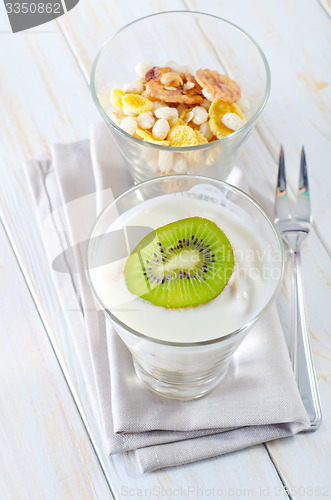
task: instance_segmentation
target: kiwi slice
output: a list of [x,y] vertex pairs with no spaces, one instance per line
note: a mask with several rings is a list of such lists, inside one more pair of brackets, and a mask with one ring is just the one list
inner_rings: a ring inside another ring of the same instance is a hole
[[143,238],[127,259],[124,270],[124,274],[127,286],[130,292],[156,305],[166,308],[180,308],[196,306],[210,301],[220,294],[226,285],[233,271],[234,265],[234,254],[230,243],[223,231],[213,222],[207,219],[199,217],[192,217],[173,222],[157,229]]

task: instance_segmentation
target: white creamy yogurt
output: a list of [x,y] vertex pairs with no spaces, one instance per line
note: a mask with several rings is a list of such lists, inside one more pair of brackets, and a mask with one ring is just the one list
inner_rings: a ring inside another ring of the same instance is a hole
[[[195,187],[193,192],[169,194],[141,203],[121,216],[118,220],[109,227],[109,233],[122,227],[145,226],[154,229],[180,219],[196,216],[207,218],[215,223],[224,231],[232,246],[235,257],[235,266],[234,271],[225,289],[212,301],[192,308],[166,309],[152,304],[131,294],[127,288],[124,275],[125,258],[90,269],[91,280],[98,296],[105,307],[122,322],[136,331],[156,339],[177,342],[199,342],[221,337],[234,331],[246,324],[263,308],[269,284],[267,273],[267,260],[268,248],[261,235],[256,234],[253,222],[247,214],[227,200],[218,200],[212,197],[208,202],[208,196],[200,195]],[[96,260],[99,252],[104,254],[102,237],[94,249]],[[107,245],[112,237],[107,235]]]

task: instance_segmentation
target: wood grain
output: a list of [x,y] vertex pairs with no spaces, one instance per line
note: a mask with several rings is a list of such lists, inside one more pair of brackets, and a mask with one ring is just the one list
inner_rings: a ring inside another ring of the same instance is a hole
[[0,430],[1,444],[0,467],[0,491],[2,500],[11,500],[19,498],[41,500],[52,498],[87,500],[110,497],[110,492],[85,428],[49,342],[30,294],[8,241],[2,225],[0,225],[0,329],[2,333],[0,337],[0,382],[1,388],[0,411]]

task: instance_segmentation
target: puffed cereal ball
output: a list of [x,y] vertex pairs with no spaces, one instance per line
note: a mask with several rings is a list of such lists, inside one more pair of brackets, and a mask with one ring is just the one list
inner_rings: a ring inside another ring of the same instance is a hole
[[144,78],[146,74],[150,69],[154,67],[154,63],[151,63],[153,62],[143,60],[143,61],[138,62],[135,67],[135,71],[139,77],[140,77]]
[[153,137],[159,140],[164,140],[167,136],[168,133],[170,129],[170,126],[167,120],[162,118],[162,119],[157,120],[154,125],[152,131]]
[[152,128],[155,122],[155,119],[151,111],[147,111],[138,115],[137,119],[140,127],[141,128],[145,130]]
[[138,126],[138,122],[136,118],[135,117],[127,116],[121,121],[120,127],[126,132],[132,135],[134,135],[136,131]]
[[192,109],[194,116],[192,120],[194,124],[199,125],[200,125],[206,122],[208,118],[208,114],[207,110],[203,107],[199,106],[197,106]]
[[200,125],[199,129],[200,133],[202,133],[206,138],[209,142],[213,137],[213,134],[210,129],[209,124],[207,121],[206,122]]
[[159,151],[158,166],[160,171],[165,173],[171,171],[173,166],[174,156],[173,152],[169,151]]
[[131,93],[142,94],[144,90],[144,86],[142,82],[138,82],[134,83],[130,83],[124,84],[122,90],[126,93]]
[[174,159],[173,168],[174,172],[180,174],[187,173],[187,164],[186,160],[182,154],[180,154]]
[[244,120],[239,117],[236,113],[226,113],[222,118],[222,123],[228,128],[235,131],[242,127],[244,124]]
[[157,118],[168,120],[174,120],[178,119],[178,112],[176,108],[173,108],[165,106],[164,107],[160,107],[156,109],[155,109],[154,113]]

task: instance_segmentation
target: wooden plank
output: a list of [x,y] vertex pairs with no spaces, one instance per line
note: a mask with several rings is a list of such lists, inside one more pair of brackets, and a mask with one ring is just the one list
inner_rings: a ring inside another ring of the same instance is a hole
[[21,498],[38,500],[51,499],[105,499],[111,497],[110,491],[81,418],[48,339],[41,321],[7,238],[2,225],[0,225],[0,329],[2,333],[0,337],[0,379],[1,391],[0,410],[1,420],[0,427],[1,445],[0,468],[0,496],[3,500]]
[[267,458],[266,452],[263,446],[257,446],[252,448],[215,458],[179,467],[165,469],[142,476],[137,475],[133,454],[128,452],[123,458],[126,460],[116,460],[115,464],[118,475],[118,480],[114,487],[114,493],[117,498],[122,499],[127,497],[138,498],[163,498],[171,500],[178,498],[221,498],[225,497],[244,498],[258,498],[263,497],[263,492],[268,490],[275,491],[282,488],[282,484],[271,462]]
[[[88,135],[90,122],[98,120],[98,115],[95,110],[87,88],[82,84],[79,73],[63,40],[59,33],[44,33],[34,36],[22,35],[12,38],[14,35],[2,35],[4,43],[0,45],[1,105],[3,112],[2,117],[3,121],[1,139],[1,143],[4,147],[3,158],[6,162],[8,168],[14,170],[20,167],[22,160],[34,157],[43,158],[49,154],[49,144],[55,141],[70,142]],[[6,151],[10,151],[10,156],[4,157]],[[15,61],[20,61],[19,66]],[[69,78],[73,74],[75,78]]]
[[[35,297],[39,305],[43,302],[55,344],[61,359],[66,359],[67,365],[71,367],[71,376],[76,387],[80,388],[80,393],[84,394],[85,386],[80,374],[75,373],[76,363],[71,363],[72,349],[67,341],[66,328],[61,310],[57,301],[46,306],[48,296],[54,296],[54,287],[50,281],[46,283],[42,293],[35,288],[40,284],[39,275],[48,273],[48,264],[39,257],[44,254],[33,206],[33,201],[26,183],[22,165],[24,159],[49,157],[49,147],[52,142],[65,142],[87,137],[90,123],[98,119],[87,88],[59,32],[55,23],[51,23],[56,33],[43,33],[32,36],[22,34],[18,36],[2,35],[11,42],[0,46],[0,74],[3,75],[0,99],[3,115],[4,124],[0,138],[0,152],[1,206],[6,226],[13,236],[13,242],[18,255],[23,257],[25,267]],[[32,241],[37,243],[39,251],[31,246]],[[28,222],[24,221],[23,214],[29,214]],[[21,74],[25,75],[23,84]],[[63,73],[68,76],[63,79]]]

